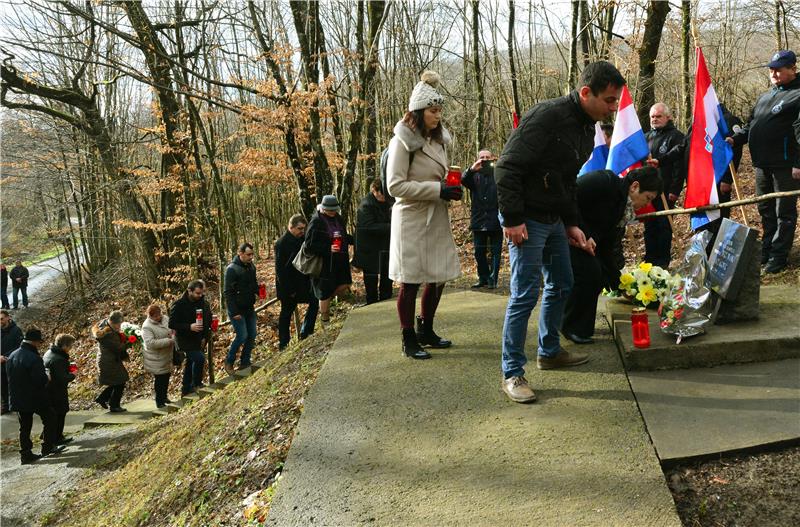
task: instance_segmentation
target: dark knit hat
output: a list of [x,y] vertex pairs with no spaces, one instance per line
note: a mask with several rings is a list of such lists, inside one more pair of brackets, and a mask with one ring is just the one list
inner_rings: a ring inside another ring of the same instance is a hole
[[340,212],[341,210],[337,197],[334,195],[325,195],[322,200],[320,207],[323,210]]

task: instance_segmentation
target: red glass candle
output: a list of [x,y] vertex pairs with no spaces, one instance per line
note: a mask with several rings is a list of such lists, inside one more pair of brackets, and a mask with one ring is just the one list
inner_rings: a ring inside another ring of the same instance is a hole
[[212,315],[211,330],[213,331],[217,331],[218,329],[219,324],[219,320],[217,315]]
[[266,298],[266,287],[264,283],[260,283],[262,284],[259,284],[259,289],[258,294],[259,298],[263,300],[264,299]]
[[200,324],[202,327],[203,321],[203,310],[201,309],[197,309],[196,312],[196,323]]
[[68,372],[72,374],[76,373],[78,369],[77,364],[74,362],[70,362],[68,368]]
[[333,234],[333,241],[332,243],[338,253],[342,248],[342,236],[340,232],[336,230]]
[[631,317],[632,333],[634,346],[641,349],[648,348],[651,343],[648,316],[645,308],[641,307],[637,307],[632,310]]
[[457,166],[450,166],[446,178],[446,186],[450,187],[453,186],[461,186],[461,167]]

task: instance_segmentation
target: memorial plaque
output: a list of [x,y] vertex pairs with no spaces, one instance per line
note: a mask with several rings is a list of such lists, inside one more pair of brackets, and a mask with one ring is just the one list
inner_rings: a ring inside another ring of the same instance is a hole
[[714,324],[721,324],[738,321],[759,318],[760,276],[760,261],[761,245],[756,231],[726,218],[724,218],[712,247],[705,282],[715,299]]
[[706,286],[719,296],[727,300],[733,300],[737,297],[752,256],[752,247],[757,239],[757,231],[724,217],[713,246],[708,265],[708,272],[706,276]]

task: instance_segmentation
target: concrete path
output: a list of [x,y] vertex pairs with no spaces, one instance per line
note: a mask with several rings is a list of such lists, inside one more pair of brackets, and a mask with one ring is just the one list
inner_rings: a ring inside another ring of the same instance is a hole
[[629,378],[657,452],[662,461],[667,461],[755,447],[761,445],[800,439],[800,359],[786,360],[698,369],[649,372],[629,372]]
[[[83,429],[85,422],[102,414],[104,410],[84,410],[80,411],[72,411],[67,414],[65,422],[65,434],[73,434]],[[19,435],[19,421],[16,413],[11,413],[2,416],[0,419],[0,433],[2,440],[13,439],[18,439]],[[32,437],[38,437],[42,430],[42,423],[38,416],[35,415],[33,420]]]
[[[268,525],[412,525],[669,526],[681,525],[613,343],[606,328],[601,344],[592,348],[592,362],[571,370],[542,372],[528,367],[528,376],[540,399],[533,405],[512,404],[500,390],[499,347],[506,297],[483,293],[457,291],[443,296],[437,320],[439,333],[457,342],[451,350],[435,351],[432,361],[412,361],[401,356],[395,304],[388,302],[353,310],[308,397],[268,519]],[[536,316],[531,318],[529,350],[535,348]]]

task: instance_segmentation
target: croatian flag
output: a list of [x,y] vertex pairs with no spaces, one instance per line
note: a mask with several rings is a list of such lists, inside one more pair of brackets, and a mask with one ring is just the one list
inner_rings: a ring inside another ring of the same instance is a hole
[[623,86],[619,107],[611,140],[607,163],[605,168],[621,176],[631,169],[641,166],[641,161],[647,158],[650,152],[646,138],[643,132],[627,86]]
[[603,131],[599,122],[596,122],[594,141],[594,148],[589,158],[581,168],[578,174],[578,177],[588,172],[605,169],[609,152],[609,148],[606,143],[605,134]]
[[[727,126],[711,81],[701,49],[697,46],[696,51],[697,64],[693,119],[687,180],[687,188],[684,208],[690,208],[719,203],[717,186],[733,157],[733,149],[724,139],[728,132]],[[694,230],[720,217],[720,210],[714,210],[692,214],[691,225]]]

